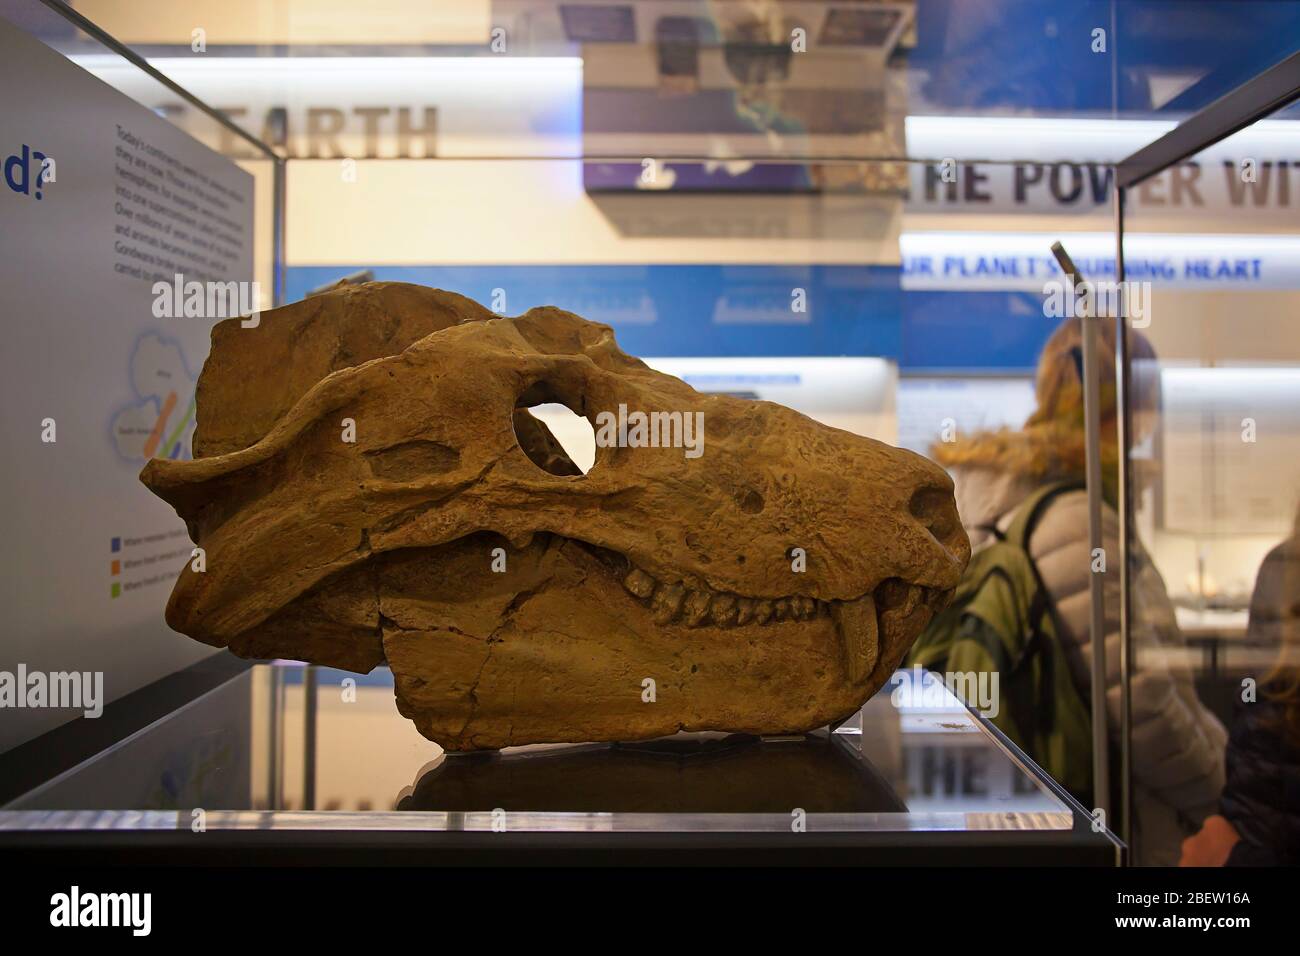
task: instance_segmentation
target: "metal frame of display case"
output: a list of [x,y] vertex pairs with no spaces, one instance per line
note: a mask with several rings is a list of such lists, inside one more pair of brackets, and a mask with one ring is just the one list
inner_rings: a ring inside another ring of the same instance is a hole
[[[1116,280],[1124,282],[1125,204],[1130,190],[1167,169],[1300,99],[1300,53],[1295,53],[1199,111],[1162,136],[1121,161],[1116,165],[1114,211],[1116,242]],[[1118,492],[1119,506],[1120,570],[1121,776],[1121,837],[1131,845],[1132,776],[1130,739],[1131,651],[1132,610],[1129,575],[1129,534],[1134,525],[1134,504],[1131,488],[1130,460],[1132,425],[1130,362],[1127,320],[1122,296],[1117,323],[1116,389],[1119,412],[1117,441],[1120,455]],[[1099,456],[1100,448],[1089,445],[1088,456]],[[1090,377],[1084,387],[1099,387]]]

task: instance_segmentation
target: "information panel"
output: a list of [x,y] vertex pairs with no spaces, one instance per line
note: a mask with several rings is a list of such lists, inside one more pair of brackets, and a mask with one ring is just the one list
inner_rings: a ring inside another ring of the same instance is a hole
[[0,80],[6,93],[0,109],[0,296],[4,335],[0,420],[7,456],[0,478],[6,540],[3,561],[4,626],[0,633],[0,751],[42,733],[197,660],[211,651],[167,629],[162,613],[173,583],[192,548],[182,521],[138,482],[139,471],[150,457],[188,458],[195,419],[194,390],[215,320],[258,296],[253,278],[253,178],[237,166],[7,22],[0,19]]

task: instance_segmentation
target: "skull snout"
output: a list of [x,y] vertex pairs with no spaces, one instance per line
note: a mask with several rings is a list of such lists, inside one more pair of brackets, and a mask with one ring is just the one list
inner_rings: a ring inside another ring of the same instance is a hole
[[880,565],[877,582],[892,578],[936,592],[945,592],[955,587],[970,557],[970,544],[956,508],[951,477],[931,460],[913,452],[872,442],[869,455],[863,458],[860,504],[853,509],[861,526],[892,526],[894,530],[881,544],[885,559]]
[[819,468],[811,498],[820,501],[816,516],[823,541],[828,547],[836,597],[851,597],[874,589],[890,579],[931,592],[945,592],[955,587],[970,556],[970,546],[953,498],[953,482],[946,472],[926,457],[870,439],[840,433],[841,454],[828,459],[828,468]]

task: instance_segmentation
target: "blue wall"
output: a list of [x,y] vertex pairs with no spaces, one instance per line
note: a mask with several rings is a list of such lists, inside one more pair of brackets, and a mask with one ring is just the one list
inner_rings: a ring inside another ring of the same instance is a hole
[[[372,267],[377,280],[410,282],[455,291],[490,306],[495,288],[506,292],[505,314],[517,315],[536,305],[554,305],[614,326],[622,349],[634,355],[675,356],[880,356],[895,359],[903,370],[995,371],[1031,369],[1056,320],[1044,317],[1040,295],[1009,292],[904,292],[899,286],[899,269],[885,266],[731,266],[709,265],[592,266],[524,266]],[[364,265],[291,267],[286,278],[289,302]],[[806,289],[808,310],[802,314],[791,311],[791,289]]]

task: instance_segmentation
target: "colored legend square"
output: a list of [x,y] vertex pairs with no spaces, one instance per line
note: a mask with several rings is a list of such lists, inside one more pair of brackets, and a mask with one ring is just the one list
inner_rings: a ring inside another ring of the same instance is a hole
[[111,539],[111,550],[114,554],[121,550],[121,541],[120,537],[115,537]]
[[121,590],[121,585],[117,582],[113,582],[111,586],[111,597],[116,598],[120,596]]
[[113,560],[111,563],[111,574],[115,576],[120,574],[121,569],[119,560]]

